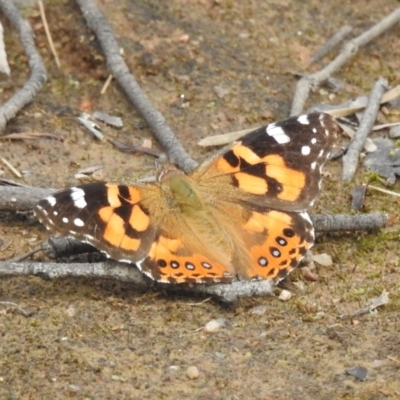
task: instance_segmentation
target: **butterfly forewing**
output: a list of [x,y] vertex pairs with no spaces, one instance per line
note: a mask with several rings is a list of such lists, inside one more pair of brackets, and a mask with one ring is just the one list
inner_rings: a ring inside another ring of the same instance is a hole
[[235,143],[224,153],[205,167],[200,167],[197,173],[200,183],[207,186],[211,180],[219,181],[218,191],[224,182],[230,182],[232,186],[236,187],[238,194],[231,190],[233,199],[249,204],[290,211],[302,211],[307,209],[313,202],[319,191],[321,178],[321,168],[328,157],[338,129],[334,120],[330,115],[322,113],[314,113],[290,118],[286,120],[271,124],[251,132]]
[[40,201],[36,206],[34,211],[38,219],[48,228],[56,231],[65,236],[69,236],[90,243],[100,250],[105,252],[114,259],[133,262],[143,259],[147,254],[154,238],[154,228],[150,221],[149,211],[141,203],[141,193],[139,188],[130,186],[99,183],[94,183],[70,188],[54,194]]

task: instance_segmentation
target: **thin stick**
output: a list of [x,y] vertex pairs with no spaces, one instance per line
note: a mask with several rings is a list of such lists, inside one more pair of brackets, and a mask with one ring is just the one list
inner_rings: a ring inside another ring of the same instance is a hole
[[157,139],[167,153],[170,161],[178,166],[186,172],[193,170],[197,164],[187,153],[177,139],[175,135],[160,112],[154,107],[146,95],[142,90],[134,77],[130,72],[123,58],[120,53],[120,48],[114,36],[111,28],[107,20],[92,0],[76,0],[88,25],[94,32],[102,48],[107,60],[107,66],[110,72],[119,84],[139,112],[149,125]]
[[328,40],[315,54],[310,60],[310,64],[314,63],[320,60],[341,42],[342,42],[347,35],[351,32],[353,28],[349,25],[345,25]]
[[19,178],[22,178],[22,176],[20,172],[14,167],[5,159],[2,157],[1,156],[1,161],[8,167],[13,174]]
[[105,94],[111,82],[113,77],[112,74],[109,74],[100,92],[101,95]]
[[48,25],[44,7],[42,0],[38,0],[38,4],[42,21],[44,26],[47,39],[51,50],[56,62],[57,67],[60,68],[60,63],[58,55],[53,42],[50,30]]
[[343,46],[339,55],[329,64],[321,70],[313,74],[304,77],[298,81],[294,98],[291,110],[291,115],[297,115],[301,113],[304,108],[304,105],[309,95],[310,90],[318,86],[339,69],[352,57],[357,53],[359,48],[365,45],[390,28],[400,20],[400,6],[390,14],[364,33],[348,42]]
[[6,102],[0,108],[0,131],[4,129],[8,121],[14,117],[24,106],[31,102],[47,80],[47,73],[40,55],[36,49],[31,28],[24,18],[23,19],[13,1],[0,1],[0,10],[19,32],[20,39],[24,47],[25,52],[28,58],[31,71],[30,78],[25,83],[22,88],[18,91]]
[[359,156],[364,146],[367,136],[371,132],[375,122],[379,108],[381,98],[386,89],[388,84],[387,80],[380,78],[375,84],[369,97],[367,106],[365,110],[354,140],[350,144],[347,152],[343,158],[343,163],[342,180],[349,181],[353,178],[357,167]]
[[371,189],[382,193],[398,197],[400,197],[400,193],[399,193],[385,189],[372,185],[369,184],[367,187],[367,189]]

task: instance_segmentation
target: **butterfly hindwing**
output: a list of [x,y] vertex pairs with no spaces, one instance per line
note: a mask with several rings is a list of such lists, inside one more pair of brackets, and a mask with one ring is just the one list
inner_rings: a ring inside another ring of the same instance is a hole
[[272,210],[267,210],[263,212],[251,212],[247,221],[244,226],[244,230],[245,240],[248,245],[252,260],[252,265],[248,269],[250,278],[274,279],[278,281],[284,278],[290,271],[294,269],[305,255],[307,250],[313,245],[314,239],[314,231],[312,223],[307,213],[291,213]]

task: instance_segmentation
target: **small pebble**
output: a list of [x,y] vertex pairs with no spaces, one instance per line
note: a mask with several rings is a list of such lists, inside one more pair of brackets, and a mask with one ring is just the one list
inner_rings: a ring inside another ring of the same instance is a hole
[[205,325],[204,330],[205,332],[210,333],[214,333],[218,332],[221,328],[226,326],[226,320],[221,318],[219,319],[215,319],[210,321]]
[[278,298],[283,301],[287,301],[291,299],[292,295],[292,293],[290,291],[286,290],[282,290],[282,291],[279,296]]
[[368,371],[367,369],[363,367],[358,366],[350,369],[346,369],[346,373],[360,380],[361,381],[365,381],[368,375]]
[[255,306],[250,309],[249,312],[251,314],[259,315],[263,315],[267,311],[268,307],[265,305],[257,305],[259,306]]
[[196,379],[198,378],[200,374],[198,368],[195,366],[191,366],[187,368],[186,374],[188,378],[192,379]]

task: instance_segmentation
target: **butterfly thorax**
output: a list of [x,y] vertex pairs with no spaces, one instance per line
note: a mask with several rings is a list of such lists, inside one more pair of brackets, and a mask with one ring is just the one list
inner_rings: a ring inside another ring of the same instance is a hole
[[191,178],[178,169],[170,169],[161,175],[160,176],[160,184],[163,190],[168,196],[172,206],[177,207],[181,213],[188,215],[195,214],[203,209],[204,205],[199,193],[196,189],[195,184]]

